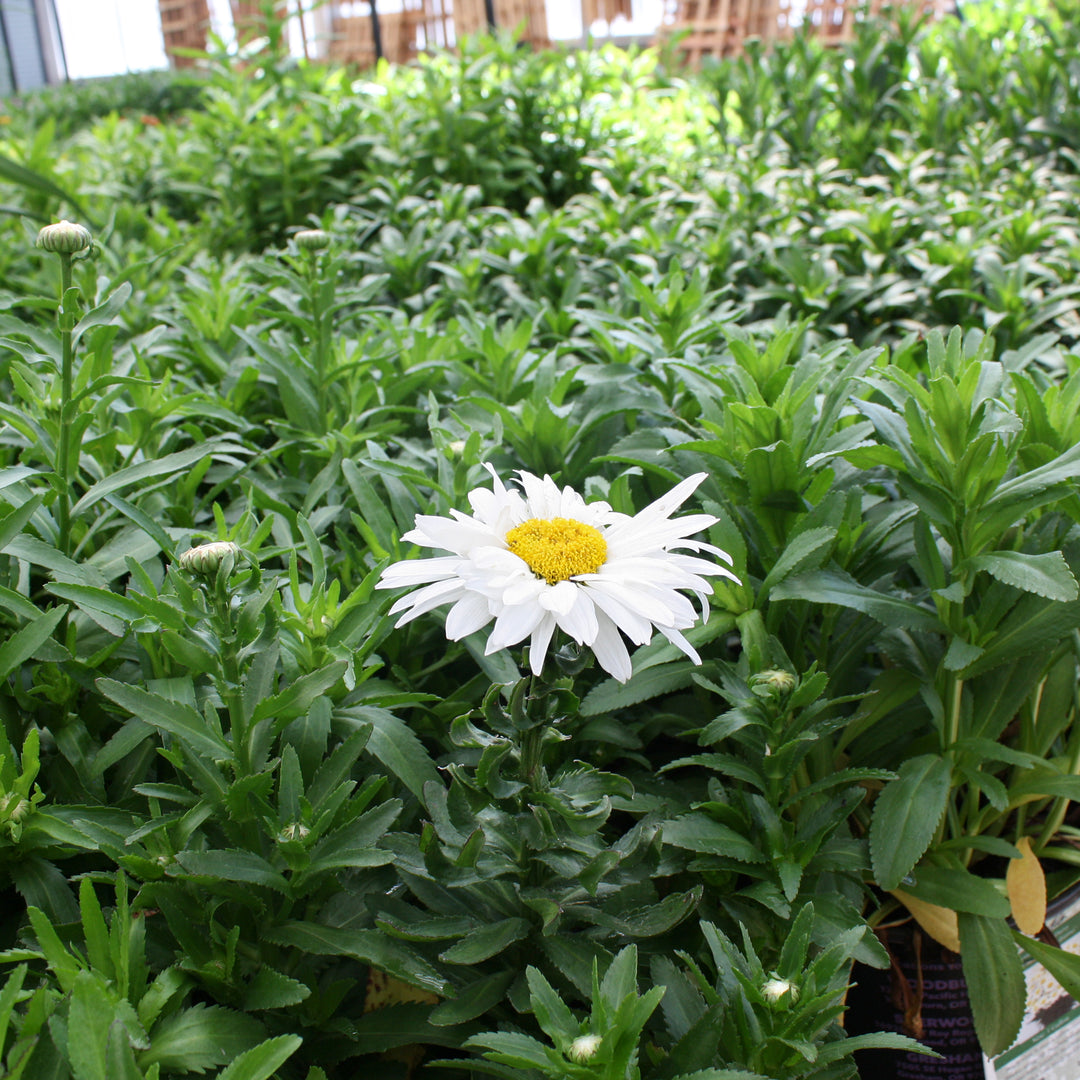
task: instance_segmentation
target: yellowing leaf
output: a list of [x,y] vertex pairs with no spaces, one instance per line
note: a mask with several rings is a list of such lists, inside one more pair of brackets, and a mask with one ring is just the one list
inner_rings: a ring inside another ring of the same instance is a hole
[[1014,921],[1022,933],[1033,936],[1042,929],[1045,920],[1047,899],[1045,876],[1039,860],[1032,850],[1030,838],[1025,836],[1016,844],[1022,857],[1010,860],[1006,874],[1006,888]]
[[924,901],[900,890],[892,890],[891,894],[903,904],[917,921],[920,927],[936,941],[953,952],[960,953],[960,943],[957,913],[953,910]]
[[424,989],[412,986],[380,969],[369,967],[367,990],[364,1002],[364,1013],[393,1005],[407,1003],[436,1004],[440,1000],[438,996]]

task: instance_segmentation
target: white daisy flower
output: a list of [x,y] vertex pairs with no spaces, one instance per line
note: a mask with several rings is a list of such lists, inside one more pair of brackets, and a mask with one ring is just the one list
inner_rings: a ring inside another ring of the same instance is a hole
[[729,569],[697,556],[704,551],[730,564],[732,558],[722,549],[687,537],[713,525],[718,519],[702,513],[670,518],[709,474],[696,473],[633,517],[615,511],[604,501],[588,503],[569,487],[560,489],[551,478],[519,472],[521,491],[507,489],[489,464],[494,490],[477,488],[469,494],[472,516],[452,509],[449,517],[419,515],[404,540],[453,554],[395,563],[384,571],[376,588],[422,587],[396,601],[389,614],[403,613],[396,625],[401,626],[438,607],[452,603],[445,626],[448,639],[458,640],[495,621],[485,649],[487,655],[529,639],[531,669],[540,674],[556,626],[593,652],[602,668],[622,683],[631,678],[631,660],[622,635],[635,645],[647,644],[656,629],[697,664],[701,660],[682,632],[696,623],[699,614],[681,589],[694,593],[701,604],[701,620],[708,617],[707,597],[714,591],[705,577],[720,576],[738,582]]

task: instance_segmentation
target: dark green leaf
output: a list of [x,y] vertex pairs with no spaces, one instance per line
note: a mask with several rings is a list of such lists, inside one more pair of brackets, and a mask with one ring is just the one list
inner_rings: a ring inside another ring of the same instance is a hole
[[983,1050],[989,1057],[995,1057],[1012,1045],[1022,1023],[1026,999],[1026,987],[1020,954],[1005,920],[961,912],[958,917],[963,967],[977,1035]]

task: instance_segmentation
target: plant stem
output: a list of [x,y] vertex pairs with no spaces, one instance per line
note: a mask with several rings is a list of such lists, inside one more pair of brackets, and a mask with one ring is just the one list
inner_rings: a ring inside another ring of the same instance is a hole
[[214,619],[221,648],[222,664],[222,680],[218,690],[228,713],[230,724],[230,733],[234,749],[238,777],[250,775],[251,771],[251,750],[243,706],[239,665],[228,595],[221,595],[220,586],[215,586]]
[[315,331],[314,365],[316,378],[316,397],[322,434],[327,430],[326,403],[326,389],[328,336],[327,331],[327,314],[323,309],[321,301],[321,289],[322,283],[319,271],[320,259],[317,251],[305,252],[307,264],[307,281],[311,314]]
[[944,750],[948,750],[954,746],[959,739],[960,735],[962,693],[964,684],[964,680],[951,675],[949,677],[952,684],[952,700],[948,704],[949,710],[946,717],[946,726]]
[[71,556],[70,528],[71,480],[69,469],[71,430],[70,404],[73,393],[73,349],[70,313],[65,310],[65,302],[72,285],[72,255],[60,252],[61,268],[60,332],[62,349],[60,426],[55,470],[59,478],[58,510],[59,550],[66,556]]

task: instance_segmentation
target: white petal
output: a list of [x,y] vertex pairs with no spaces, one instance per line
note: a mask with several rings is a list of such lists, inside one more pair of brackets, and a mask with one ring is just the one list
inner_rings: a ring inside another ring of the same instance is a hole
[[651,639],[654,626],[651,620],[627,607],[618,596],[589,587],[589,595],[594,605],[607,615],[635,645],[646,645]]
[[439,580],[456,575],[464,560],[455,555],[433,558],[405,560],[393,564],[385,568],[375,589],[388,589],[411,586]]
[[525,604],[543,604],[542,597],[551,590],[545,581],[537,578],[530,572],[527,577],[513,580],[502,592],[500,597],[503,604],[510,606],[517,606]]
[[529,651],[530,667],[534,674],[540,675],[543,667],[547,652],[556,623],[554,616],[548,614],[543,617],[531,636]]
[[568,580],[564,580],[543,589],[538,598],[541,605],[546,610],[559,615],[569,612],[575,603],[577,590],[581,587]]
[[697,665],[701,665],[701,659],[698,653],[685,637],[677,630],[673,628],[660,626],[662,627],[658,627],[660,633],[670,642],[675,645]]
[[395,625],[399,627],[445,603],[459,599],[465,592],[465,586],[457,579],[449,579],[429,585],[398,600],[391,608],[388,614],[392,615],[402,611],[407,611]]
[[561,629],[572,636],[580,644],[591,645],[599,631],[597,612],[585,589],[572,586],[574,593],[573,603],[566,612],[555,615]]
[[474,592],[467,592],[450,610],[447,615],[445,629],[448,639],[457,641],[480,629],[492,620],[493,615],[487,598]]
[[485,648],[485,654],[489,655],[499,650],[518,643],[534,631],[544,616],[538,605],[524,605],[504,608],[499,614]]
[[418,515],[416,519],[416,528],[404,535],[403,539],[426,546],[452,551],[460,555],[465,555],[475,548],[497,544],[501,541],[501,537],[497,537],[490,528],[474,519],[458,521],[446,517]]
[[624,683],[628,681],[632,673],[632,668],[629,655],[618,630],[608,617],[601,612],[598,615],[598,632],[591,647],[601,667],[618,681]]

